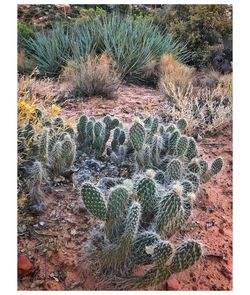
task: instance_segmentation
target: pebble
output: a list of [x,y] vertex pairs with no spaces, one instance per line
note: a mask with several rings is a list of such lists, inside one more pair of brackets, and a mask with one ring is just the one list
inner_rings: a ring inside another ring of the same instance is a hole
[[175,277],[171,277],[167,282],[167,290],[176,291],[181,290],[181,286],[179,282]]
[[32,264],[27,256],[22,255],[18,257],[18,275],[21,277],[23,277],[31,273],[33,269],[33,265]]
[[43,204],[36,204],[31,206],[30,207],[30,211],[34,214],[38,215],[44,213],[46,209],[46,206]]

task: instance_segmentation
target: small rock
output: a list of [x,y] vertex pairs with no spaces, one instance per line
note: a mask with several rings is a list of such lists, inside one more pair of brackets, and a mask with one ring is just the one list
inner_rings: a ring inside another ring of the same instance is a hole
[[45,223],[46,222],[42,221],[37,222],[39,223],[39,225],[43,227],[45,224]]
[[221,228],[219,230],[219,234],[220,232],[223,236],[225,234],[224,230],[225,229]]
[[39,215],[44,213],[46,209],[46,206],[43,204],[37,204],[30,206],[30,212],[31,212],[36,215]]
[[177,291],[182,289],[181,288],[180,284],[176,278],[175,277],[171,277],[167,282],[167,290]]
[[25,256],[23,255],[18,257],[18,275],[21,277],[23,277],[31,273],[33,269],[33,265],[32,264],[28,258]]
[[202,141],[202,137],[199,133],[197,136],[197,142],[198,142]]
[[41,286],[44,282],[44,280],[37,280],[33,282],[30,286],[31,289],[33,289],[38,286]]
[[70,232],[71,235],[75,236],[77,233],[78,232],[74,229],[73,228]]
[[61,176],[54,178],[54,182],[59,183],[65,181],[65,177]]

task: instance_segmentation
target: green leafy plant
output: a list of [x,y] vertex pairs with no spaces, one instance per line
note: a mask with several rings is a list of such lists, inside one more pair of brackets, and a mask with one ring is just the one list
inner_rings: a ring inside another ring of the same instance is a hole
[[70,51],[70,59],[78,61],[82,58],[85,60],[91,55],[95,55],[95,54],[98,49],[99,42],[98,21],[94,19],[88,21],[83,24],[77,22],[69,26]]
[[23,47],[25,40],[27,40],[34,37],[34,32],[31,26],[29,26],[26,24],[22,22],[18,21],[18,45],[19,47]]
[[230,63],[232,59],[232,44],[231,49],[224,46],[224,44],[232,42],[232,5],[176,5],[165,5],[153,11],[154,23],[174,34],[178,38],[187,42],[187,48],[190,54],[189,64],[198,68],[214,66],[215,56],[213,58],[213,52],[217,52],[218,57],[217,61],[219,62],[216,69],[226,73],[230,72],[231,68]]

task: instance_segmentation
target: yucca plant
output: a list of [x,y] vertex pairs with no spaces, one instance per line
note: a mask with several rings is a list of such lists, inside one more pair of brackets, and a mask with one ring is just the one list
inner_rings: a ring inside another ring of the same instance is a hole
[[26,41],[26,48],[27,56],[33,60],[35,65],[38,69],[41,75],[49,76],[53,76],[58,75],[66,61],[70,53],[71,44],[69,36],[69,31],[59,24],[60,25],[55,26],[51,31],[47,32],[43,30],[43,31],[36,32],[35,37]]
[[78,60],[82,58],[86,59],[89,55],[93,55],[95,54],[98,43],[98,30],[97,21],[95,20],[91,20],[86,23],[82,24],[76,23],[70,28],[70,46],[71,56],[73,60]]
[[162,55],[167,53],[171,54],[181,61],[187,57],[187,53],[185,47],[179,42],[174,40],[173,35],[167,33],[163,34],[151,21],[142,19],[136,20],[130,17],[123,17],[116,13],[109,15],[105,15],[103,18],[99,20],[101,45],[101,49],[106,51],[109,56],[116,62],[119,70],[126,79],[134,81],[141,81],[145,80],[145,74],[148,70],[149,65],[153,65],[151,70],[154,71],[154,65],[156,65]]

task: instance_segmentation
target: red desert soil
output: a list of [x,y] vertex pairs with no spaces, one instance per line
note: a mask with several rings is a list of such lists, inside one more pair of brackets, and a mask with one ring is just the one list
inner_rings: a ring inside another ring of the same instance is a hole
[[[33,271],[28,276],[18,277],[18,290],[106,290],[110,288],[104,285],[89,269],[87,261],[83,261],[83,249],[82,244],[89,239],[89,231],[95,222],[93,218],[81,209],[81,201],[70,183],[63,186],[53,187],[51,192],[46,195],[45,202],[48,208],[44,213],[38,216],[32,216],[27,212],[19,212],[19,220],[18,255],[26,255],[33,264]],[[204,185],[197,197],[195,208],[186,228],[175,239],[192,238],[200,240],[204,246],[204,257],[195,265],[189,269],[174,276],[180,284],[181,290],[232,290],[232,153],[232,128],[227,128],[219,135],[203,139],[199,144],[200,155],[208,160],[222,155],[226,164],[220,174]],[[149,88],[133,86],[122,86],[117,100],[111,101],[94,98],[86,102],[77,102],[73,100],[67,100],[63,107],[63,115],[67,117],[84,112],[89,115],[102,116],[109,113],[129,122],[133,116],[145,110],[146,106],[150,109],[160,109],[163,102],[163,96],[157,91]],[[155,288],[158,290],[166,290],[168,286],[164,284]]]

